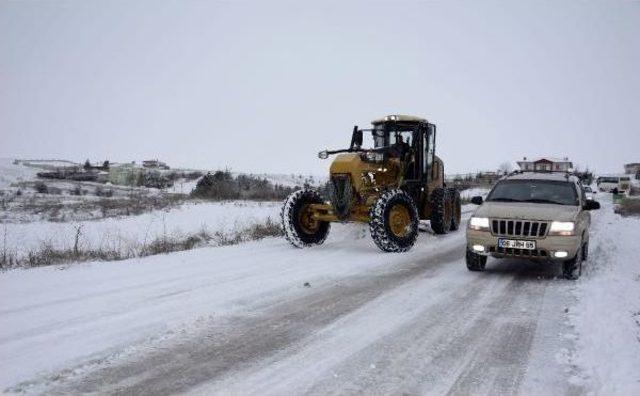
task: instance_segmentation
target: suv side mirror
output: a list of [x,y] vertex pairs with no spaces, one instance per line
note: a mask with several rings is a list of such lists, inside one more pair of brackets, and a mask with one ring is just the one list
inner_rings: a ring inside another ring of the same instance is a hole
[[600,203],[594,200],[588,200],[585,202],[584,209],[585,210],[596,210],[601,208]]
[[483,201],[483,200],[482,196],[475,196],[471,198],[471,203],[477,205],[482,205]]
[[359,126],[355,125],[353,130],[351,144],[351,148],[357,147],[361,147],[363,143],[363,134],[362,130],[358,130],[358,127]]

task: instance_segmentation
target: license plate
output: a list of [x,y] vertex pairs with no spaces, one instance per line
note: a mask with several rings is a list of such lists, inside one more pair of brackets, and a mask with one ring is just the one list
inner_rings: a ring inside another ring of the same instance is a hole
[[501,248],[512,248],[516,249],[535,250],[536,248],[536,241],[521,240],[503,239],[498,239],[498,246]]

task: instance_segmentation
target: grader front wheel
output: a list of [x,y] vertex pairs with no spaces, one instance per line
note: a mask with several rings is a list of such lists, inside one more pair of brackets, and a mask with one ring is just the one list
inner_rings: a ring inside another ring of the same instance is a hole
[[309,189],[303,189],[293,193],[286,199],[282,209],[281,219],[285,237],[291,244],[299,248],[322,244],[327,238],[330,228],[330,223],[314,219],[310,207],[311,204],[323,203],[323,201],[317,192]]
[[404,252],[409,250],[415,243],[418,233],[418,226],[419,222],[418,211],[412,198],[402,190],[391,190],[382,193],[370,210],[370,231],[372,238],[377,246],[382,250],[386,252]]

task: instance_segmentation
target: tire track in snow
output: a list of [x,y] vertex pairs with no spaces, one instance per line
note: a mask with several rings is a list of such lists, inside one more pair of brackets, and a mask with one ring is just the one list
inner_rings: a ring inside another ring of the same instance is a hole
[[329,325],[337,319],[354,311],[383,294],[419,276],[433,277],[446,264],[460,259],[464,253],[463,247],[457,244],[444,251],[428,256],[419,262],[412,260],[388,273],[346,277],[328,287],[312,291],[307,295],[272,306],[263,312],[255,315],[238,317],[219,327],[214,322],[209,330],[180,339],[175,345],[166,345],[134,357],[128,361],[115,363],[91,372],[80,378],[68,378],[48,389],[46,394],[83,393],[96,392],[114,394],[167,394],[186,391],[196,386],[249,366],[253,362],[259,361],[302,341],[308,336]]
[[[490,394],[515,394],[526,371],[529,355],[548,278],[553,277],[545,271],[517,268],[506,262],[490,269],[490,274],[468,274],[466,281],[464,264],[461,260],[447,265],[447,274],[438,273],[449,292],[441,293],[425,280],[419,279],[415,286],[398,288],[397,294],[410,294],[422,288],[434,291],[433,301],[427,303],[407,321],[383,334],[360,350],[343,352],[334,346],[353,343],[358,332],[389,314],[383,309],[370,309],[360,313],[357,318],[342,322],[337,332],[328,336],[342,341],[321,338],[313,345],[282,362],[275,357],[254,370],[239,373],[221,384],[203,388],[200,393],[279,394],[285,393],[302,394],[415,394],[476,393],[483,388]],[[334,354],[346,354],[341,358],[321,357],[328,349]],[[379,304],[401,308],[397,301],[380,302]],[[303,368],[313,362],[313,376]],[[343,334],[353,332],[356,336],[350,340]],[[449,281],[461,278],[465,281],[458,284]],[[541,273],[545,280],[538,280]]]

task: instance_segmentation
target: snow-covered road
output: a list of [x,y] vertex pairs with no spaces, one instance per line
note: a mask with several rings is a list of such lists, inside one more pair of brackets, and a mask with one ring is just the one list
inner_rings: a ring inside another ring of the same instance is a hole
[[[469,273],[464,266],[464,230],[443,237],[422,232],[415,249],[405,254],[380,254],[362,226],[335,225],[326,244],[317,248],[297,250],[276,239],[223,248],[210,248],[120,262],[79,264],[61,269],[54,267],[0,273],[0,388],[12,392],[59,394],[97,393],[116,394],[326,394],[331,393],[406,394],[546,394],[599,392],[630,394],[640,390],[639,378],[630,378],[622,384],[609,384],[592,365],[597,348],[584,346],[584,340],[598,344],[598,335],[584,336],[591,326],[578,309],[598,316],[599,312],[585,308],[585,290],[602,280],[602,263],[616,260],[600,243],[605,228],[614,229],[619,223],[637,232],[640,222],[613,215],[610,203],[604,202],[601,213],[595,213],[589,272],[578,283],[559,279],[559,267],[512,260],[491,260],[485,273]],[[624,361],[601,363],[623,369],[637,367],[640,342],[630,346]],[[638,294],[628,293],[630,305]]]

